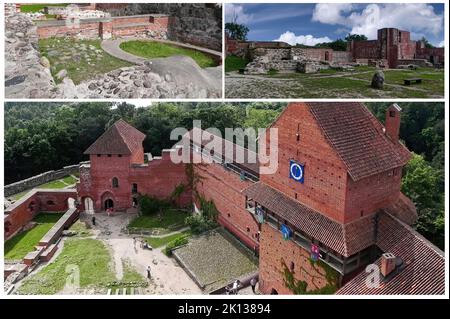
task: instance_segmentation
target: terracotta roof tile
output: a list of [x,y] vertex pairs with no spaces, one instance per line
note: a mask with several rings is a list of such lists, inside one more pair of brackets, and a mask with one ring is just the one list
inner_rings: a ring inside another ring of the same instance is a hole
[[[337,293],[342,295],[369,294],[397,295],[402,294],[430,295],[445,294],[445,260],[443,252],[436,247],[424,238],[409,226],[398,219],[387,213],[384,212],[379,214],[378,229],[378,234],[376,244],[383,252],[389,252],[402,259],[404,266],[405,267],[387,281],[382,283],[378,288],[371,288],[367,287],[366,283],[367,274],[363,271],[350,281],[343,286]],[[380,258],[374,263],[380,267]]]
[[401,166],[407,163],[411,155],[410,153],[402,144],[394,142],[383,133],[384,128],[379,122],[362,103],[341,102],[325,103],[311,103],[306,103],[325,135],[331,145],[336,151],[346,165],[349,174],[354,181]]
[[142,143],[145,138],[145,134],[144,134],[122,120],[118,120],[95,141],[83,154],[117,154],[128,155],[142,147]]

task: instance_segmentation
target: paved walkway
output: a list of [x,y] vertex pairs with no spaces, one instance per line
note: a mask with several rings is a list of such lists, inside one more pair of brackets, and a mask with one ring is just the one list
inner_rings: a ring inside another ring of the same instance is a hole
[[110,40],[102,40],[101,45],[102,49],[111,55],[119,59],[135,64],[141,64],[150,59],[141,57],[128,53],[124,51],[120,48],[120,44],[124,42],[136,40],[139,41],[151,41],[160,42],[177,46],[190,49],[196,50],[213,56],[218,59],[221,59],[222,55],[221,52],[216,51],[192,45],[188,44],[185,44],[173,41],[166,40],[148,39],[129,37],[130,38],[125,38]]

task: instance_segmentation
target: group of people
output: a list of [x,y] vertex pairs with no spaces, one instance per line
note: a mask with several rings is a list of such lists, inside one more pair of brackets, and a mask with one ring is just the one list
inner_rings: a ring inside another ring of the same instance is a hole
[[[239,291],[243,286],[240,280],[236,279],[232,284],[225,287],[225,291],[226,295],[237,295]],[[253,294],[256,294],[256,287],[257,281],[258,283],[257,277],[253,277],[250,281],[250,284]]]

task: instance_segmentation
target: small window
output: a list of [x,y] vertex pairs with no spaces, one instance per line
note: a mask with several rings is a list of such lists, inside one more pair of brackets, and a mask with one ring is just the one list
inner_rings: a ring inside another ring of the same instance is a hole
[[135,183],[133,183],[132,186],[132,193],[135,194],[138,192],[138,185]]
[[101,157],[101,154],[97,154],[97,157]]
[[298,196],[296,192],[295,194],[295,198],[296,200]]
[[250,227],[247,226],[246,230],[248,231],[246,232],[250,232]]
[[396,112],[394,111],[390,111],[389,114],[390,117],[395,117],[396,116]]
[[118,188],[119,186],[118,178],[114,177],[112,180],[112,187],[114,188]]
[[290,266],[290,270],[292,273],[295,269],[295,263],[292,261],[291,261]]
[[227,215],[229,219],[231,216],[231,214],[229,213]]
[[297,132],[296,137],[297,142],[301,141],[300,140],[300,134],[298,133]]

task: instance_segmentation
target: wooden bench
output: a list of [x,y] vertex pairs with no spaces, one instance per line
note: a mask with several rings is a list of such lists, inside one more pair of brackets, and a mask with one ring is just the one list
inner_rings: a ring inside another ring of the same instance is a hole
[[411,78],[407,79],[404,79],[404,84],[406,85],[410,85],[414,83],[420,84],[422,83],[422,79],[420,78]]

